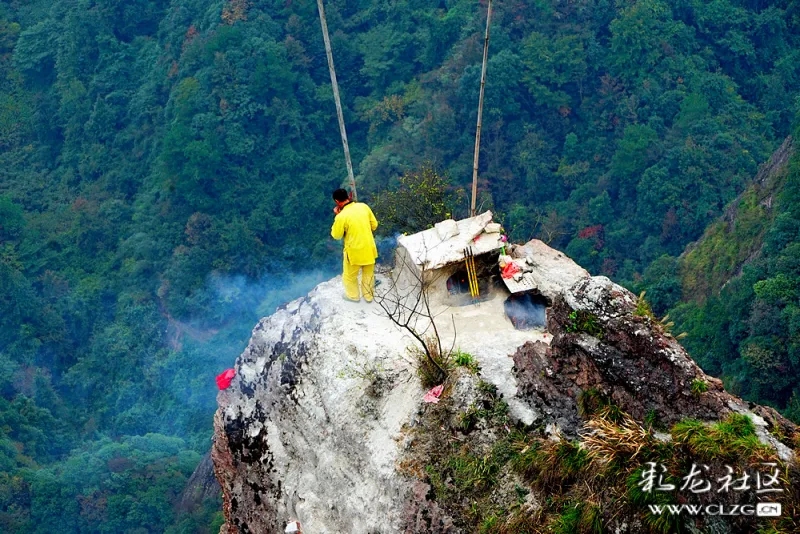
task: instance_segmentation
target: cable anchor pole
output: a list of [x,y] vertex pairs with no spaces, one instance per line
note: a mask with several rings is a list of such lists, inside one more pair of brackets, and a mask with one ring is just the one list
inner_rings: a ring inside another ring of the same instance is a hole
[[331,46],[326,19],[323,3],[323,0],[317,0],[318,8],[331,79],[340,130],[347,168],[350,187],[352,194],[352,200],[357,201],[356,187],[349,147],[341,102]]
[[482,122],[482,115],[484,100],[487,66],[492,10],[492,0],[488,1],[487,23],[485,37],[480,90],[476,137],[474,155],[473,176],[471,206],[471,216],[476,216],[476,206],[479,156]]

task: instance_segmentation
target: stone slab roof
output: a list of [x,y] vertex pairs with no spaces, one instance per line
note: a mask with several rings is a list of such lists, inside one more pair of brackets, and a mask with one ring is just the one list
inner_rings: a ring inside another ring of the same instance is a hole
[[439,269],[451,264],[464,261],[464,250],[471,245],[474,256],[499,250],[503,245],[498,225],[492,223],[492,212],[488,211],[477,216],[457,221],[449,220],[439,223],[433,228],[412,235],[402,236],[398,239],[398,243],[408,251],[414,264],[422,269],[429,270]]

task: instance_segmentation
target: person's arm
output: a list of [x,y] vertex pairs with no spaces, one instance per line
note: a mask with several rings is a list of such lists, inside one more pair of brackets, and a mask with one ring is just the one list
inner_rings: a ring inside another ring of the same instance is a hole
[[337,240],[344,238],[345,224],[344,217],[337,215],[335,218],[334,223],[331,230],[331,237]]
[[378,226],[378,222],[372,211],[369,207],[367,207],[369,216],[370,224],[372,231],[376,230]]

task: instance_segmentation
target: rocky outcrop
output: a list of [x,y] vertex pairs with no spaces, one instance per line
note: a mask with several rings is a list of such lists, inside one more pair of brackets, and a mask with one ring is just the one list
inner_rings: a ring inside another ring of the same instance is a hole
[[185,513],[197,508],[206,500],[218,499],[221,491],[221,487],[216,478],[214,471],[214,465],[211,456],[211,452],[205,455],[196,469],[187,482],[183,491],[177,507],[179,511]]
[[[375,532],[378,517],[384,532],[399,530],[403,522],[401,502],[412,490],[411,483],[396,475],[397,444],[393,439],[414,413],[423,391],[409,373],[404,349],[412,342],[375,311],[377,307],[343,301],[338,279],[317,287],[308,297],[292,303],[259,323],[246,350],[236,363],[237,375],[230,388],[219,393],[214,448],[217,473],[224,491],[228,532],[248,533],[278,533],[290,519],[300,519],[306,532]],[[371,396],[364,392],[368,385],[376,386]]]
[[[309,294],[259,322],[247,348],[236,362],[237,374],[229,389],[219,392],[212,457],[223,492],[226,523],[222,532],[275,533],[296,518],[307,533],[446,533],[466,531],[464,518],[456,517],[453,506],[439,506],[428,482],[419,442],[436,443],[438,431],[449,447],[465,440],[472,416],[493,410],[484,398],[488,387],[509,411],[499,430],[542,428],[555,435],[577,436],[581,426],[581,400],[590,392],[608,397],[641,422],[650,413],[667,424],[685,417],[713,421],[731,412],[746,413],[757,426],[762,440],[775,448],[788,461],[793,461],[791,450],[772,435],[777,427],[783,440],[789,444],[797,429],[771,409],[750,406],[724,391],[720,382],[705,375],[664,327],[647,314],[636,315],[638,301],[631,293],[603,277],[592,277],[562,254],[537,241],[516,249],[513,255],[531,257],[539,292],[550,300],[546,331],[516,331],[503,313],[504,287],[476,306],[438,310],[440,337],[474,356],[481,369],[480,380],[468,373],[455,372],[447,382],[441,408],[423,404],[424,391],[415,372],[415,362],[407,350],[416,340],[395,325],[378,305],[343,301],[339,278],[322,284]],[[489,448],[497,430],[488,430],[482,439]],[[514,482],[505,488],[511,495],[519,486]],[[526,506],[536,505],[531,495]]]
[[787,136],[781,145],[771,156],[767,162],[760,166],[759,170],[755,179],[755,183],[764,185],[775,175],[785,171],[792,156],[795,150],[795,142],[792,136]]
[[[548,330],[554,335],[551,343],[527,343],[514,354],[515,372],[521,396],[570,436],[577,437],[582,422],[578,401],[587,392],[603,395],[639,421],[652,417],[668,426],[686,418],[715,421],[733,412],[749,415],[765,441],[775,447],[785,461],[791,460],[791,451],[769,433],[777,427],[790,436],[796,427],[773,409],[750,404],[726,392],[721,381],[705,374],[664,326],[648,313],[637,314],[637,299],[633,294],[603,276],[582,279],[556,299],[548,314]],[[591,324],[581,326],[582,320]]]
[[534,267],[529,275],[534,282],[537,292],[552,301],[556,298],[565,294],[566,290],[579,282],[590,278],[589,273],[564,254],[551,248],[541,241],[533,240],[523,246],[515,246],[511,253],[513,258],[529,258]]

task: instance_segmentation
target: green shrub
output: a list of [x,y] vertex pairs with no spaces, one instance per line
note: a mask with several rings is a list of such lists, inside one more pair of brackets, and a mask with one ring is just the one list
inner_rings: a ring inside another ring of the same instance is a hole
[[648,317],[655,320],[655,316],[649,304],[645,299],[646,291],[642,291],[638,297],[636,303],[636,307],[633,313],[636,316],[644,317]]
[[[669,534],[681,531],[680,526],[680,516],[667,514],[655,515],[649,512],[648,505],[655,504],[672,504],[672,495],[668,493],[655,491],[645,492],[640,484],[643,476],[644,466],[630,474],[626,482],[627,490],[626,494],[630,503],[643,511],[643,518],[650,531],[663,534]],[[667,473],[662,482],[676,484],[680,482]]]
[[450,357],[455,365],[467,368],[470,371],[474,374],[476,374],[481,370],[477,362],[471,354],[462,351],[459,349],[451,353]]
[[599,339],[603,338],[604,332],[602,327],[598,322],[598,317],[590,312],[580,310],[574,310],[569,315],[569,321],[566,326],[566,331],[570,333],[586,333]]
[[551,525],[550,531],[554,534],[602,534],[604,530],[602,519],[602,513],[598,505],[590,502],[575,501],[571,501],[565,504],[561,514],[557,516]]
[[727,419],[711,425],[707,425],[697,420],[687,419],[675,424],[672,429],[673,440],[688,447],[691,453],[706,461],[717,460],[725,461],[752,460],[766,460],[774,457],[774,451],[768,446],[761,443],[756,435],[754,426],[748,415],[732,414]]
[[591,388],[580,392],[577,398],[577,405],[579,414],[584,417],[590,417],[596,415],[601,412],[605,412],[604,416],[615,422],[621,421],[623,416],[622,409],[618,406],[604,393],[595,388]]
[[694,379],[691,385],[691,391],[694,395],[699,397],[702,394],[708,391],[709,387],[707,382],[701,379]]
[[651,408],[646,414],[644,420],[645,425],[650,428],[656,430],[664,430],[665,428],[659,417],[655,410]]

